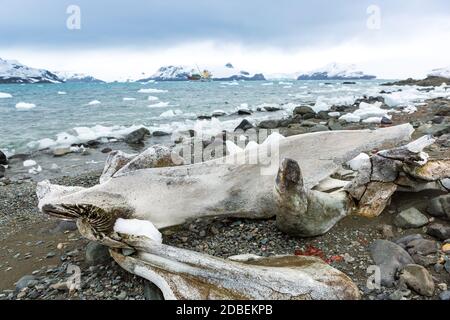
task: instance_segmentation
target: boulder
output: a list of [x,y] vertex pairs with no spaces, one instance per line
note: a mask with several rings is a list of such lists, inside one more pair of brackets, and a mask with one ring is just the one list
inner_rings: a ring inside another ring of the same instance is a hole
[[434,223],[430,225],[429,225],[427,229],[427,234],[436,238],[443,241],[447,239],[450,239],[450,226],[441,224],[439,223]]
[[294,115],[302,115],[302,116],[306,114],[315,114],[315,112],[311,107],[307,106],[299,106],[301,107],[296,107],[293,112]]
[[5,154],[0,150],[0,165],[6,165],[8,164],[8,160]]
[[394,224],[398,227],[405,229],[412,228],[419,228],[427,224],[429,219],[418,210],[416,208],[412,207],[399,213],[394,219]]
[[428,266],[436,264],[438,261],[438,255],[437,255],[439,248],[438,244],[436,241],[424,239],[418,239],[411,241],[406,245],[406,249],[413,259],[415,263],[424,266]]
[[261,121],[258,125],[259,128],[266,129],[275,129],[279,127],[279,121],[277,120],[263,120],[265,121]]
[[399,245],[403,248],[406,249],[407,246],[411,241],[419,239],[423,239],[423,236],[420,234],[412,234],[400,238],[396,240],[395,239],[395,243]]
[[15,286],[16,292],[19,292],[25,288],[38,284],[37,277],[33,275],[26,275],[22,277],[17,281]]
[[72,152],[71,148],[69,147],[58,147],[53,149],[53,155],[56,157],[63,156]]
[[249,129],[254,128],[254,127],[247,119],[243,119],[240,124],[234,129],[234,132],[241,130],[245,132],[245,131]]
[[159,136],[166,136],[171,134],[163,131],[154,131],[152,135],[156,137]]
[[4,166],[2,165],[0,165],[0,178],[3,178],[5,176],[5,172],[6,170]]
[[329,129],[326,125],[318,124],[314,126],[308,131],[310,132],[314,132],[329,131]]
[[252,113],[252,111],[248,109],[239,109],[237,112],[238,115],[251,115]]
[[146,137],[151,135],[150,131],[148,129],[144,128],[140,128],[132,132],[125,136],[124,140],[127,144],[134,145],[142,145]]
[[103,245],[96,242],[89,242],[86,248],[85,255],[85,261],[90,265],[97,265],[106,263],[112,260],[111,259],[109,252],[109,248],[108,247]]
[[372,258],[376,265],[380,266],[381,278],[381,283],[383,286],[392,287],[395,282],[395,276],[398,270],[409,264],[414,264],[414,262],[410,255],[403,248],[396,244],[392,242],[385,240],[379,239],[372,243],[369,249]]
[[281,108],[277,107],[269,106],[265,106],[263,109],[268,112],[274,112],[282,110]]
[[406,286],[413,290],[421,295],[430,297],[434,295],[435,286],[431,274],[422,266],[414,264],[409,264],[402,269],[400,273],[400,282],[406,284]]
[[448,195],[443,195],[435,198],[431,200],[428,206],[427,211],[430,215],[443,219],[450,220],[450,194],[446,194]]
[[450,301],[450,290],[445,291],[441,292],[439,296],[440,300],[449,301]]

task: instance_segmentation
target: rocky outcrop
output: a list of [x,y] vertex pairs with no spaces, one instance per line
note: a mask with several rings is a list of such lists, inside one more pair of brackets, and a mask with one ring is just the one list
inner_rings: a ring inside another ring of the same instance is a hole
[[413,85],[425,87],[437,86],[441,86],[443,83],[450,84],[450,79],[439,76],[428,76],[427,78],[419,80],[411,79],[413,78],[407,78],[409,79],[399,81],[386,83],[382,84],[384,86],[395,86],[393,85],[402,86],[413,86]]

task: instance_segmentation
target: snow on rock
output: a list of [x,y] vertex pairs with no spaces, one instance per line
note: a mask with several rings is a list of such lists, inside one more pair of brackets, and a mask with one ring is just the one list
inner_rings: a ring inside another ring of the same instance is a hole
[[430,76],[435,76],[439,77],[448,78],[450,79],[450,66],[443,68],[434,69],[427,75]]
[[61,83],[62,81],[57,75],[47,70],[41,69],[32,68],[22,64],[15,60],[5,60],[0,58],[0,83]]
[[0,92],[0,98],[12,98],[12,95],[8,93],[6,93]]
[[135,236],[143,236],[148,238],[158,243],[162,243],[162,235],[158,230],[151,222],[147,220],[131,219],[126,219],[118,218],[114,225],[114,232]]
[[81,73],[78,73],[66,71],[54,71],[53,73],[59,77],[62,81],[69,83],[105,83],[102,80],[95,78],[92,76]]
[[377,76],[369,75],[365,74],[364,72],[357,69],[356,65],[349,64],[345,64],[331,63],[322,68],[317,69],[301,75],[296,79],[301,80],[364,80],[375,79]]
[[15,105],[15,107],[16,109],[21,110],[27,110],[32,109],[36,107],[36,105],[32,103],[20,102]]
[[347,162],[347,166],[348,164],[352,170],[356,171],[360,169],[365,163],[370,162],[370,156],[364,153],[360,153],[360,154],[351,160]]

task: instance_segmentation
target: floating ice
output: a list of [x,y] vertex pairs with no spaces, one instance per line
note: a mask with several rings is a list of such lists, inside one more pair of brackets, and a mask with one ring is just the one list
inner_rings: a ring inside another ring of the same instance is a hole
[[167,90],[158,89],[152,88],[147,88],[145,89],[141,89],[137,92],[142,93],[165,93],[169,91]]
[[159,100],[159,98],[155,96],[148,96],[148,101],[155,101]]
[[0,92],[0,98],[12,98],[12,95],[8,93]]
[[137,99],[135,98],[129,97],[125,97],[124,96],[123,101],[134,101]]
[[126,219],[118,218],[115,223],[114,228],[114,232],[135,236],[143,236],[148,238],[158,243],[162,243],[162,235],[158,230],[150,221],[146,220],[130,219]]
[[159,116],[164,118],[167,117],[173,117],[179,115],[183,113],[181,110],[177,109],[178,110],[169,110],[165,112],[164,112]]
[[68,94],[64,91],[58,91],[57,94],[60,95],[65,95]]
[[93,100],[89,102],[88,105],[96,105],[101,104],[101,102],[97,100]]
[[150,108],[161,108],[169,106],[170,103],[168,102],[161,102],[163,101],[153,104],[147,106]]
[[19,110],[28,110],[36,107],[36,105],[31,103],[20,102],[16,104],[15,108]]

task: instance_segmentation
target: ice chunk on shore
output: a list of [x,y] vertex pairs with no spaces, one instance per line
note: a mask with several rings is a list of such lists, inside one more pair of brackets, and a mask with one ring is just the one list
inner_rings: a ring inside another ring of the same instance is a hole
[[101,104],[101,102],[97,100],[93,100],[89,102],[88,105],[96,105]]
[[365,153],[360,153],[360,154],[351,160],[347,162],[351,169],[356,171],[360,169],[367,161],[370,161],[370,156]]
[[12,98],[12,95],[8,93],[0,92],[0,98]]
[[243,152],[243,149],[236,145],[236,144],[229,140],[226,140],[226,145],[228,153],[231,155]]
[[118,218],[115,223],[114,227],[114,231],[120,233],[135,236],[143,236],[148,238],[158,243],[162,243],[162,234],[158,230],[151,222],[147,220],[131,219],[126,219]]
[[37,164],[36,161],[32,160],[26,160],[23,162],[23,166],[26,167],[31,167],[36,165]]
[[36,105],[32,103],[20,102],[16,104],[15,108],[19,110],[28,110],[36,107]]
[[169,91],[167,90],[158,89],[152,88],[144,88],[146,89],[141,89],[137,92],[142,93],[165,93]]
[[348,113],[343,115],[338,119],[351,123],[356,123],[360,122],[361,118],[358,116],[351,113]]
[[28,170],[29,175],[30,174],[34,174],[35,175],[41,172],[42,172],[42,167],[40,166],[36,166],[38,167],[34,167]]

